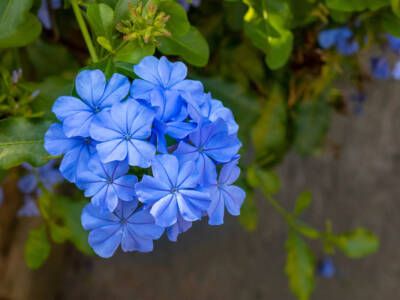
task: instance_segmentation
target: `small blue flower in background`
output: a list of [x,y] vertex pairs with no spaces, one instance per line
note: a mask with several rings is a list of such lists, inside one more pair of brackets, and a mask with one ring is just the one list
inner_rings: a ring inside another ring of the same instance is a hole
[[77,137],[67,138],[65,135],[61,124],[56,123],[51,125],[44,138],[44,147],[49,154],[55,156],[64,154],[60,167],[60,171],[67,180],[75,183],[80,173],[86,170],[91,155],[95,153],[96,149],[95,148],[96,143],[92,138]]
[[153,250],[153,240],[160,238],[165,229],[154,224],[154,220],[147,209],[142,208],[134,212],[137,206],[137,202],[120,202],[116,210],[112,213],[102,214],[99,208],[89,204],[85,206],[81,217],[81,221],[84,228],[89,231],[89,244],[99,256],[106,258],[111,257],[120,245],[124,252],[136,250],[142,252],[149,252]]
[[31,196],[27,195],[25,195],[23,201],[24,201],[24,205],[18,210],[17,215],[19,217],[29,217],[40,216],[40,212],[35,201]]
[[392,75],[394,79],[399,80],[400,78],[400,61],[397,61],[395,65],[392,72]]
[[[37,16],[40,21],[46,29],[51,29],[52,25],[52,21],[51,21],[49,8],[47,2],[47,0],[42,0],[41,5],[37,13]],[[53,10],[61,8],[62,4],[62,0],[51,0],[51,5]]]
[[4,192],[2,187],[0,187],[0,207],[2,205],[4,198]]
[[168,226],[166,232],[169,240],[175,242],[177,241],[179,234],[183,233],[190,229],[192,227],[192,223],[193,222],[184,220],[181,215],[179,215],[175,224],[169,227]]
[[325,278],[331,278],[335,275],[336,271],[336,268],[332,259],[333,258],[327,257],[325,257],[318,263],[317,268],[317,274]]
[[223,224],[225,207],[231,215],[237,216],[240,215],[240,209],[246,195],[243,189],[233,185],[232,184],[236,181],[240,174],[240,168],[234,163],[230,163],[223,166],[219,174],[218,181],[217,178],[216,171],[213,175],[209,174],[210,178],[208,184],[205,189],[209,194],[211,199],[210,205],[207,211],[209,218],[209,225],[219,225]]
[[350,99],[352,103],[352,107],[353,111],[356,115],[358,115],[362,114],[363,110],[363,104],[364,104],[366,100],[366,96],[364,93],[358,92],[359,93],[355,93],[350,96]]
[[76,92],[81,99],[71,96],[62,96],[57,99],[53,106],[52,110],[60,121],[63,123],[63,128],[64,132],[67,137],[77,136],[90,137],[89,130],[91,124],[98,114],[106,108],[108,108],[124,99],[128,95],[130,84],[128,78],[119,74],[114,74],[107,84],[105,75],[99,70],[84,70],[78,74],[75,83]]
[[191,2],[184,0],[178,0],[178,2],[186,11],[190,10],[188,9],[193,6],[194,7],[199,7],[201,3],[201,0],[192,0]]
[[181,161],[192,161],[196,162],[196,168],[204,177],[208,177],[210,173],[214,172],[215,167],[215,163],[227,163],[236,155],[241,145],[241,143],[237,137],[228,134],[228,128],[226,123],[222,119],[218,119],[214,122],[203,122],[199,125],[197,130],[190,134],[187,141],[181,141],[174,153]]
[[390,66],[388,60],[383,56],[377,56],[379,57],[375,57],[371,58],[371,70],[374,77],[378,79],[386,79],[390,78],[391,74]]
[[198,190],[199,174],[194,161],[189,161],[185,163],[180,163],[176,157],[172,155],[164,154],[156,156],[152,164],[153,177],[144,174],[141,182],[136,185],[136,192],[138,200],[147,205],[151,205],[150,212],[155,219],[157,225],[167,227],[176,223],[180,214],[185,221],[193,221],[201,219],[203,211],[207,210],[209,203],[209,194]]
[[85,197],[92,197],[91,202],[95,207],[100,207],[100,211],[107,212],[111,212],[115,210],[118,205],[119,199],[125,201],[135,201],[135,185],[138,181],[136,175],[126,175],[129,169],[129,165],[126,161],[118,162],[102,163],[98,155],[94,155],[89,161],[88,170],[82,173],[78,181],[79,185],[85,192]]
[[132,99],[127,99],[129,100],[113,105],[110,112],[105,112],[94,121],[91,127],[90,132],[91,136],[100,143],[96,147],[99,155],[103,162],[120,161],[127,159],[130,165],[145,168],[149,167],[151,161],[154,157],[156,151],[155,146],[146,140],[151,135],[151,131],[154,115],[153,111],[140,104],[136,101]]
[[318,36],[318,41],[320,45],[323,49],[329,49],[334,46],[335,46],[337,50],[340,54],[348,56],[356,53],[359,49],[359,45],[357,41],[354,37],[353,31],[346,27],[341,28],[329,29],[321,31]]
[[392,51],[396,52],[400,51],[400,38],[392,36],[392,35],[387,33],[386,36],[390,47]]

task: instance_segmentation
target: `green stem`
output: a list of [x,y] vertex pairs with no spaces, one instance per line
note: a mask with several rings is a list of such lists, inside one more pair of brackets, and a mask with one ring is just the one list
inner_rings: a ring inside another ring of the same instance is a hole
[[288,223],[290,223],[292,220],[292,215],[285,210],[272,196],[268,195],[266,195],[266,198],[271,205],[282,215],[283,215]]
[[95,50],[89,33],[84,20],[82,16],[81,11],[77,2],[77,0],[71,0],[71,4],[76,18],[82,34],[83,36],[93,63],[97,63],[98,62],[98,58]]

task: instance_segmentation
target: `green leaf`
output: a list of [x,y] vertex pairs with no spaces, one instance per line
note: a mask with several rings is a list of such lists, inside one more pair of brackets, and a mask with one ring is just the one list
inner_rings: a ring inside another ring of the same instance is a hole
[[384,30],[394,36],[399,37],[400,37],[400,18],[392,13],[390,12],[384,12],[386,13],[382,14],[382,23]]
[[289,279],[289,284],[292,291],[300,300],[307,300],[311,296],[315,283],[314,275],[315,265],[315,258],[305,242],[299,234],[292,230],[286,243],[285,246],[287,253],[287,259],[285,269],[285,271]]
[[258,214],[257,209],[255,203],[254,195],[253,191],[246,191],[246,197],[243,204],[241,208],[241,211],[239,217],[239,221],[241,225],[249,231],[253,231],[256,229],[258,222]]
[[76,59],[71,54],[70,50],[59,43],[46,42],[40,39],[39,39],[27,47],[28,56],[34,67],[37,77],[41,78],[46,77],[52,75],[71,74],[75,74],[79,69],[79,65]]
[[391,0],[391,5],[393,13],[397,16],[400,17],[400,0]]
[[249,8],[244,18],[245,22],[244,31],[251,39],[254,45],[263,51],[266,55],[266,64],[272,69],[277,69],[285,65],[291,54],[293,46],[293,33],[288,29],[291,19],[290,8],[287,0],[257,0],[253,1],[246,1],[249,6]]
[[301,214],[304,210],[308,208],[308,207],[311,203],[311,192],[308,190],[304,190],[299,196],[296,201],[294,209],[294,214],[297,215]]
[[160,1],[159,11],[167,13],[165,14],[171,16],[166,24],[166,28],[173,36],[178,37],[185,35],[190,29],[190,23],[189,23],[185,9],[179,4],[175,2],[171,1]]
[[7,169],[20,164],[23,162],[27,162],[35,166],[43,165],[47,160],[48,155],[43,146],[43,138],[52,121],[47,120],[27,120],[23,118],[10,118],[6,119],[0,120],[0,168]]
[[255,166],[248,167],[247,180],[249,185],[256,188],[260,188],[265,195],[269,195],[274,194],[279,190],[280,186],[280,182],[279,178],[273,171],[265,170],[260,169]]
[[113,48],[110,41],[105,37],[104,36],[101,36],[97,37],[96,41],[105,49],[110,52],[113,52]]
[[38,269],[46,260],[50,254],[51,246],[48,240],[46,232],[46,228],[44,224],[38,228],[30,231],[27,241],[25,245],[24,254],[26,262],[29,268],[34,269]]
[[59,225],[54,222],[52,222],[48,225],[50,226],[50,231],[51,239],[56,243],[64,243],[68,238],[70,233],[69,232],[68,228]]
[[142,47],[135,41],[131,41],[133,42],[130,42],[117,52],[114,59],[115,62],[124,62],[134,64],[136,64],[141,61],[144,57],[153,55],[155,51],[155,47],[152,45],[146,45]]
[[44,112],[44,119],[56,120],[55,116],[51,110],[53,104],[58,97],[64,95],[71,95],[73,87],[73,82],[58,76],[51,76],[38,83],[34,82],[24,83],[24,87],[28,89],[32,92],[39,91],[39,94],[32,103],[31,106],[34,112]]
[[272,90],[269,98],[262,109],[261,116],[253,128],[252,127],[251,135],[253,143],[257,152],[256,157],[262,157],[269,162],[273,161],[279,158],[286,146],[287,142],[286,134],[287,135],[286,127],[287,125],[287,113],[284,95],[279,87],[275,86]]
[[351,12],[356,11],[360,11],[368,9],[372,10],[376,10],[385,6],[391,5],[390,4],[390,0],[326,0],[326,4],[329,8],[341,11]]
[[7,1],[1,1],[0,6],[0,48],[19,47],[24,46],[32,42],[40,35],[41,29],[41,25],[37,18],[32,14],[29,11],[32,5],[32,0],[9,0]]
[[359,228],[354,231],[340,235],[334,237],[333,241],[336,246],[347,256],[351,258],[360,258],[373,253],[377,251],[379,247],[379,240],[375,235],[363,228]]
[[178,55],[182,57],[185,61],[195,66],[204,66],[208,63],[209,55],[209,48],[207,42],[199,31],[195,27],[191,26],[189,31],[185,35],[178,37],[173,36],[169,37],[159,37],[158,40],[161,43],[158,47],[159,51],[167,55]]
[[326,101],[322,98],[318,98],[318,99],[306,102],[301,102],[295,107],[293,116],[294,130],[294,147],[299,154],[304,155],[309,155],[313,153],[315,149],[321,145],[330,124],[330,108]]
[[102,36],[106,37],[108,40],[112,40],[112,34],[114,27],[114,13],[112,8],[107,5],[102,3],[98,4],[89,4],[87,10],[87,18],[91,28],[97,37]]
[[313,239],[317,239],[320,237],[320,233],[315,229],[302,221],[297,220],[295,221],[294,221],[292,225],[294,226],[297,231],[308,238]]

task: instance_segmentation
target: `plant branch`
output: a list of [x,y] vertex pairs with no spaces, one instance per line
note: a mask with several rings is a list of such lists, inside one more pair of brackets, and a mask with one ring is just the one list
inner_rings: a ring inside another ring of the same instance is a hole
[[97,63],[98,62],[98,58],[96,52],[86,25],[81,13],[81,11],[77,2],[77,0],[71,0],[71,4],[77,21],[84,39],[86,44],[93,63]]

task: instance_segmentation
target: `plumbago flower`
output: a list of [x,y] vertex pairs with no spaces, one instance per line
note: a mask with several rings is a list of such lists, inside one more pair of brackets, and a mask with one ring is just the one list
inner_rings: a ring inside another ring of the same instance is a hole
[[52,108],[61,123],[52,124],[45,136],[45,148],[52,155],[64,155],[60,167],[62,175],[83,190],[86,197],[91,197],[91,203],[86,206],[82,214],[82,224],[89,232],[89,243],[96,253],[103,257],[111,257],[120,245],[123,251],[138,251],[145,252],[153,250],[153,240],[159,238],[165,230],[170,241],[176,241],[179,235],[191,228],[192,223],[208,215],[210,225],[223,224],[225,206],[231,215],[238,215],[245,196],[244,191],[233,185],[240,172],[237,165],[241,143],[237,137],[238,126],[231,111],[220,102],[204,92],[201,82],[186,79],[188,68],[181,62],[171,62],[165,57],[158,59],[152,56],[145,58],[133,68],[139,78],[130,83],[129,79],[119,74],[114,74],[107,83],[101,70],[85,70],[78,74],[75,84],[78,97],[64,96],[58,98]]
[[111,257],[120,245],[124,252],[136,250],[142,252],[148,252],[153,250],[153,239],[159,239],[165,229],[154,224],[154,220],[147,209],[142,208],[136,211],[138,201],[120,202],[115,211],[104,214],[98,208],[91,204],[86,205],[82,214],[81,219],[84,229],[90,231],[89,236],[89,244],[99,256],[106,258]]
[[328,49],[335,46],[338,52],[343,55],[347,56],[355,54],[359,50],[359,46],[358,42],[354,37],[353,31],[345,26],[341,28],[337,28],[324,30],[319,33],[318,37],[318,41],[320,45],[323,49]]

